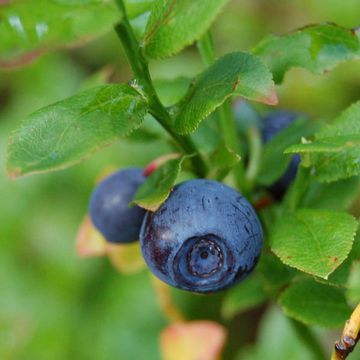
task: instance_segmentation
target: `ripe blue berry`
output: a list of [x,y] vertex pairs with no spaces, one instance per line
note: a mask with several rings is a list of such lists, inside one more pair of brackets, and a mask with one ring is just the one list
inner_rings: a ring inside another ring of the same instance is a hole
[[189,291],[203,293],[214,292],[228,287],[242,280],[254,269],[261,252],[263,236],[261,224],[254,210],[248,201],[235,190],[217,181],[199,179],[195,179],[177,185],[169,197],[155,213],[148,212],[145,216],[140,235],[140,242],[144,258],[152,272],[162,280],[171,285]]
[[134,195],[138,188],[145,180],[141,169],[135,168],[127,168],[119,171],[109,176],[98,185],[93,192],[90,200],[89,211],[90,216],[94,225],[109,242],[118,243],[128,243],[138,240],[140,228],[145,214],[144,210],[137,206],[129,208],[128,204],[132,201]]
[[[262,137],[265,144],[272,139],[276,135],[289,126],[290,126],[293,121],[298,118],[299,114],[290,112],[282,111],[276,111],[269,114],[265,117],[263,121],[262,132]],[[287,189],[296,176],[297,170],[301,160],[299,155],[295,153],[292,157],[289,165],[282,177],[272,184],[268,189],[275,199],[281,200]]]

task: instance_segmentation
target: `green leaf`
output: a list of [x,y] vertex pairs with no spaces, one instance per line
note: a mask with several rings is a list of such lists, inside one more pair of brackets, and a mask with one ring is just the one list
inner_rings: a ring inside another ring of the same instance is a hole
[[325,283],[331,285],[337,286],[341,288],[345,288],[347,287],[347,283],[350,275],[352,265],[354,261],[354,259],[351,253],[350,253],[348,257],[333,273],[329,275],[328,279],[326,281],[322,279],[318,278],[316,278],[317,281]]
[[258,265],[257,266],[256,270],[260,275],[262,277],[265,289],[269,292],[273,292],[286,285],[290,282],[296,273],[296,270],[287,266],[280,261],[275,255],[270,253],[268,254],[263,254]]
[[313,134],[318,127],[318,124],[307,119],[301,118],[296,120],[289,126],[275,136],[263,146],[263,151],[261,165],[257,180],[259,184],[265,185],[269,185],[282,176],[288,167],[291,157],[284,155],[284,150],[301,139],[302,136],[309,136]]
[[218,147],[221,143],[222,139],[219,136],[219,132],[218,119],[215,115],[217,113],[213,113],[208,117],[207,116],[206,121],[201,122],[195,133],[194,132],[191,136],[195,144],[207,157],[211,154],[215,152]]
[[138,189],[134,197],[133,202],[139,206],[151,211],[156,211],[168,197],[176,181],[181,170],[182,163],[187,156],[183,156],[178,158],[169,160],[152,173],[142,185]]
[[128,135],[135,129],[139,127],[144,118],[147,111],[147,101],[132,88],[123,84],[115,84],[97,87],[81,93],[43,108],[30,115],[19,129],[14,133],[9,142],[7,167],[10,176],[14,177],[26,174],[42,172],[65,168],[86,158],[92,153],[117,140]]
[[351,309],[347,303],[344,295],[340,289],[327,285],[318,283],[313,280],[306,279],[293,284],[284,291],[279,298],[279,303],[286,315],[304,323],[310,325],[318,325],[324,327],[338,327],[343,326],[351,313]]
[[306,142],[299,144],[293,145],[286,149],[285,154],[294,153],[338,153],[350,150],[359,148],[360,144],[360,135],[347,135],[343,136],[330,137],[321,139],[319,138],[313,142]]
[[127,140],[136,143],[150,143],[161,139],[161,135],[157,133],[153,132],[149,129],[145,127],[140,127],[132,132],[127,138]]
[[341,27],[334,24],[326,23],[327,24],[312,25],[283,36],[277,36],[271,35],[267,37],[253,49],[253,53],[261,57],[269,67],[274,75],[274,79],[276,83],[282,82],[285,74],[288,70],[294,67],[299,67],[304,68],[316,74],[323,74],[333,69],[339,64],[345,61],[360,58],[360,29],[352,30]]
[[356,231],[359,223],[350,215],[346,213],[312,209],[301,209],[293,213],[283,213],[275,225],[270,237],[270,245],[273,252],[286,264],[300,270],[320,277],[326,279],[347,257],[351,249]]
[[241,347],[240,351],[235,358],[235,360],[315,360],[314,355],[309,347],[299,338],[297,333],[288,318],[282,314],[278,307],[273,306],[268,308],[268,309],[262,318],[258,332],[257,339],[253,344]]
[[317,138],[320,139],[328,138],[337,136],[341,136],[360,135],[360,101],[357,101],[345,110],[333,123],[323,127],[316,135]]
[[142,143],[148,143],[161,140],[167,140],[168,135],[158,122],[148,113],[146,115],[144,120],[140,127],[134,130],[126,139],[128,141]]
[[204,1],[182,0],[154,0],[150,16],[143,39],[143,44],[146,56],[153,58],[164,58],[172,55],[180,51],[185,47],[191,44],[202,36],[209,27],[227,0],[210,0]]
[[211,154],[209,158],[211,163],[211,172],[208,177],[220,180],[224,178],[235,165],[240,161],[241,157],[236,153],[227,147],[223,140],[217,147],[215,151]]
[[186,95],[176,106],[173,110],[176,114],[175,121],[175,130],[181,134],[188,134],[196,130],[200,122],[204,119],[218,107],[228,98],[233,95],[240,96],[251,100],[273,105],[277,104],[277,99],[271,74],[265,65],[258,58],[246,53],[238,52],[228,54],[220,58],[196,78],[192,83]]
[[247,280],[232,288],[227,292],[223,304],[222,309],[222,313],[225,318],[229,319],[238,313],[247,310],[251,309],[261,304],[267,300],[268,296],[264,289],[263,284],[261,277],[257,274],[253,274],[252,276],[247,279]]
[[359,260],[360,258],[360,231],[358,231],[355,238],[351,254],[353,260]]
[[0,40],[0,67],[9,67],[22,65],[50,50],[63,46],[74,45],[82,41],[87,41],[100,35],[111,29],[112,24],[121,17],[112,1],[78,1],[74,4],[69,2],[63,3],[47,0],[40,0],[34,1],[20,0],[0,7]]
[[345,261],[332,273],[330,275],[326,281],[320,278],[315,278],[316,281],[322,282],[331,285],[337,286],[343,288],[347,288],[350,275],[354,262],[360,258],[360,237],[358,232],[356,237],[355,237],[351,251]]
[[333,124],[322,128],[315,136],[314,142],[306,142],[298,145],[294,145],[287,149],[285,153],[308,153],[309,163],[315,167],[315,175],[319,182],[330,182],[358,175],[360,174],[360,101],[347,108]]
[[325,209],[339,211],[346,211],[355,200],[360,190],[360,177],[359,176],[330,183],[320,183],[316,181],[312,182],[304,197],[301,202],[300,206],[306,208]]

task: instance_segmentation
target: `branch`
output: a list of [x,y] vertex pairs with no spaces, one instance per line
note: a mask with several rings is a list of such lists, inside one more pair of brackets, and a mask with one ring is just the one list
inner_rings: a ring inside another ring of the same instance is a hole
[[122,14],[122,21],[115,26],[115,30],[120,39],[132,70],[142,90],[146,95],[148,97],[151,114],[169,134],[175,141],[178,146],[186,153],[192,155],[191,160],[194,172],[200,177],[205,177],[207,173],[207,165],[195,145],[190,136],[183,136],[176,133],[173,129],[171,116],[168,111],[163,105],[159,99],[152,82],[149,71],[148,63],[143,54],[128,18],[126,12],[123,0],[115,0]]
[[360,304],[358,304],[351,316],[349,320],[347,320],[340,340],[335,343],[334,349],[332,355],[331,360],[342,360],[347,358],[349,354],[353,351],[356,345],[360,338]]

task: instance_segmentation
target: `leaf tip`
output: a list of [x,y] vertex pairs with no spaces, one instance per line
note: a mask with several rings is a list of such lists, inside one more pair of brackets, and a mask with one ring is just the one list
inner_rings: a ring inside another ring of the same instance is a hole
[[138,206],[148,211],[154,212],[158,210],[162,204],[163,202],[164,201],[153,203],[148,203],[140,201],[135,201],[137,200],[133,201],[133,204]]
[[10,179],[11,180],[15,180],[19,177],[23,175],[22,169],[18,167],[16,168],[7,168],[7,174]]
[[143,172],[143,176],[148,177],[154,172],[161,166],[167,162],[169,160],[175,159],[181,157],[181,153],[173,152],[175,153],[169,153],[161,156],[157,158],[148,164],[145,168]]
[[264,103],[268,105],[274,106],[278,105],[279,102],[277,94],[275,90],[273,89],[269,95],[264,99]]

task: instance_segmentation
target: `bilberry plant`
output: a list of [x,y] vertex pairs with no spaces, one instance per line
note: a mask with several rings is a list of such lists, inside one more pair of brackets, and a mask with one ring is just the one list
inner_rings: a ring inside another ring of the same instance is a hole
[[[40,6],[37,2],[15,2],[5,5],[1,18],[10,20],[0,24],[0,38],[5,39],[1,64],[17,63],[11,56],[18,55],[23,62],[45,52],[102,32],[112,23],[133,72],[133,78],[124,83],[105,83],[49,105],[31,114],[10,137],[7,152],[7,169],[10,177],[63,169],[80,162],[102,148],[133,134],[144,137],[147,121],[157,122],[163,129],[159,136],[170,142],[176,154],[159,165],[145,180],[137,169],[128,179],[122,178],[130,170],[122,170],[99,185],[90,201],[90,215],[93,223],[109,242],[125,243],[139,239],[143,255],[153,273],[168,284],[193,292],[213,292],[231,287],[224,295],[224,314],[235,314],[271,299],[276,301],[292,322],[316,359],[325,359],[324,350],[309,326],[341,327],[350,315],[352,307],[360,298],[354,289],[353,275],[359,258],[358,213],[349,208],[359,194],[360,158],[360,101],[354,103],[325,124],[317,119],[309,121],[300,117],[279,128],[271,140],[268,131],[255,126],[245,126],[246,135],[239,138],[231,104],[237,96],[269,112],[278,104],[277,86],[285,81],[287,72],[295,67],[321,75],[329,72],[345,61],[360,59],[360,30],[347,28],[331,23],[310,25],[284,35],[269,35],[246,52],[232,52],[217,58],[209,28],[227,0],[196,1],[192,0],[117,1],[45,2]],[[192,79],[153,81],[148,62],[171,57],[193,43],[197,45],[205,69]],[[359,339],[359,324],[353,316],[333,354],[333,360],[346,358]],[[289,166],[297,166],[277,197],[279,201],[255,211],[252,205],[287,174]],[[83,26],[87,18],[94,18],[92,27]],[[20,19],[27,16],[25,29]]]

